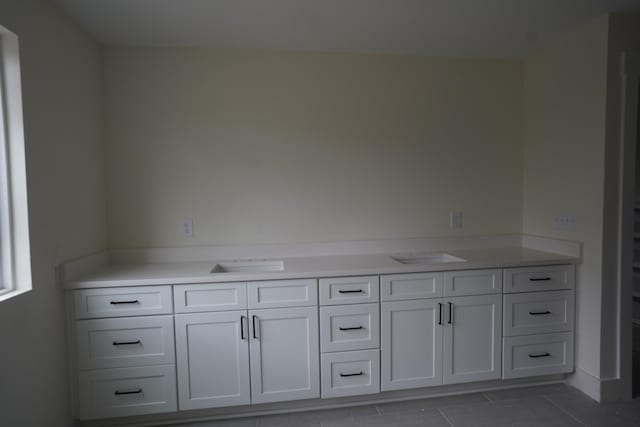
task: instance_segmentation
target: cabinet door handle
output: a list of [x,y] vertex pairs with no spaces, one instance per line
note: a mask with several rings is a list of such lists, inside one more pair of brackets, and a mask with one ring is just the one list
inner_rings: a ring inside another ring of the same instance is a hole
[[549,281],[552,279],[549,277],[533,277],[529,278],[529,280],[534,282],[543,281]]
[[452,314],[453,308],[453,304],[450,302],[448,302],[449,309],[448,324],[452,324],[452,318],[453,318]]
[[355,293],[361,293],[365,292],[361,289],[357,289],[359,290],[338,290],[338,292],[342,294]]
[[343,331],[358,330],[364,329],[364,327],[362,326],[359,326],[355,327],[339,327],[339,330]]
[[353,373],[340,373],[340,376],[343,377],[364,376],[364,372],[360,371],[361,372]]
[[442,314],[443,308],[443,304],[439,302],[438,304],[439,308],[439,315],[438,325],[442,325],[443,317],[443,312]]
[[138,304],[139,302],[139,300],[131,300],[127,301],[111,301],[110,304],[112,305],[129,304]]
[[245,334],[244,336],[245,328],[245,320],[246,318],[243,314],[241,317],[240,327],[241,325],[241,340],[245,340]]
[[142,344],[141,343],[140,339],[135,341],[125,341],[121,342],[115,341],[113,342],[113,346],[130,345]]
[[257,333],[257,329],[256,324],[257,317],[258,316],[254,315],[252,317],[253,336],[254,339],[259,339],[259,337]]
[[536,354],[529,354],[529,357],[532,358],[549,357],[550,355],[550,353],[546,352],[548,353]]
[[129,391],[121,391],[117,390],[113,393],[116,395],[126,395],[135,394],[139,394],[143,392],[143,389],[140,388],[140,389]]
[[535,316],[538,315],[546,315],[551,314],[551,312],[547,310],[546,311],[532,312],[530,310],[529,315]]

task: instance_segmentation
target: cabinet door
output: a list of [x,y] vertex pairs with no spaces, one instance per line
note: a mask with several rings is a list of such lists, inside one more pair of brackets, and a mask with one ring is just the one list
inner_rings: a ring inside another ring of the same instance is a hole
[[252,403],[259,403],[314,398],[320,397],[318,307],[294,308],[255,310],[249,310],[251,333],[250,345],[251,373],[251,387]]
[[381,391],[431,386],[442,384],[442,346],[443,330],[442,326],[443,306],[441,300],[423,300],[388,302],[381,303],[381,370]]
[[179,407],[182,410],[238,405],[250,403],[250,392],[248,326],[247,311],[233,311],[231,312],[180,314],[175,314],[175,322]]
[[446,318],[444,324],[444,384],[450,384],[501,378],[501,339],[502,317],[502,295],[487,295],[485,296],[456,297],[445,299],[446,308]]

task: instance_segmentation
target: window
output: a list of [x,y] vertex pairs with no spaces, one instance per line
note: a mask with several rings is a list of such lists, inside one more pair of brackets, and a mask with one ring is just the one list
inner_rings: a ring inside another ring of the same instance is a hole
[[20,67],[18,36],[0,25],[0,301],[30,290],[31,286],[30,248],[28,218],[26,174]]

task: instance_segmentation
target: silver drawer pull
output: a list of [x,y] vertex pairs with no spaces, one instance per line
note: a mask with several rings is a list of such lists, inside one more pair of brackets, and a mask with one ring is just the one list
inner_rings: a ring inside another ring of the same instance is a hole
[[143,389],[140,388],[140,389],[129,391],[121,391],[117,390],[113,393],[116,395],[126,395],[135,394],[139,394],[143,392]]
[[361,289],[357,289],[359,290],[339,290],[338,292],[342,294],[355,293],[361,293],[365,292]]
[[551,355],[548,353],[543,353],[541,354],[529,354],[529,357],[532,358],[548,357]]
[[538,315],[546,315],[551,314],[551,312],[547,310],[548,311],[532,312],[530,310],[529,315],[535,316]]
[[340,373],[341,378],[342,377],[348,377],[359,376],[363,376],[364,374],[365,373],[361,371],[357,373],[346,373],[348,374]]
[[357,330],[361,330],[365,328],[362,326],[358,326],[356,327],[339,327],[339,330],[344,331]]
[[551,281],[551,278],[549,277],[533,277],[529,278],[529,280],[534,282],[545,281]]
[[141,341],[139,340],[135,340],[137,341],[125,341],[121,342],[115,341],[113,342],[113,346],[130,345],[134,345],[141,344]]

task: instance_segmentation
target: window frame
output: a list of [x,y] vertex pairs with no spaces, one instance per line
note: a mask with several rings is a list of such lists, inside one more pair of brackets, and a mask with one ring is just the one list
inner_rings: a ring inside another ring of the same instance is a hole
[[22,97],[19,47],[18,36],[3,26],[0,26],[0,302],[29,291],[32,289],[28,208]]

